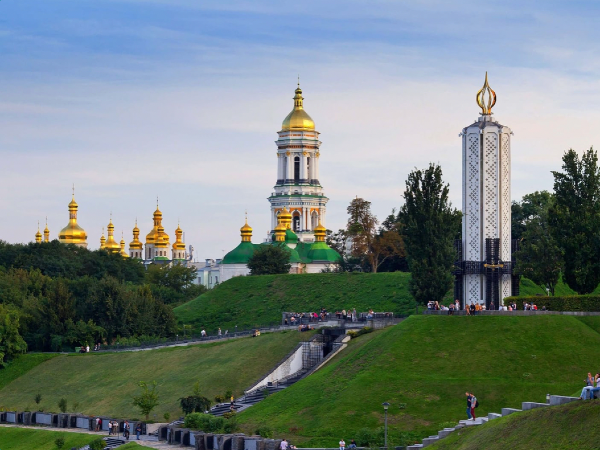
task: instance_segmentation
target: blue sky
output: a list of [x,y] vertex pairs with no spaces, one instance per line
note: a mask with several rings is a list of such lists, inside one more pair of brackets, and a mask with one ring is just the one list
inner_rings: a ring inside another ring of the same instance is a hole
[[461,206],[460,131],[479,116],[474,100],[486,70],[498,97],[495,118],[513,129],[513,200],[535,190],[552,188],[551,170],[559,170],[561,154],[570,147],[580,151],[600,143],[599,82],[600,50],[596,32],[600,6],[597,2],[331,1],[292,1],[102,0],[0,0],[0,200],[0,239],[21,243],[33,239],[38,221],[47,218],[53,237],[67,223],[71,184],[75,183],[81,224],[87,231],[94,249],[112,211],[116,229],[129,242],[136,217],[144,234],[148,232],[157,195],[171,236],[179,220],[199,258],[220,257],[239,242],[239,230],[247,208],[256,243],[265,237],[270,223],[268,201],[276,176],[275,140],[282,120],[291,109],[296,78],[299,73],[307,109],[322,134],[321,181],[330,200],[327,227],[334,229],[344,226],[346,205],[357,195],[369,199],[380,219],[399,206],[408,171],[432,162],[441,163],[455,206]]

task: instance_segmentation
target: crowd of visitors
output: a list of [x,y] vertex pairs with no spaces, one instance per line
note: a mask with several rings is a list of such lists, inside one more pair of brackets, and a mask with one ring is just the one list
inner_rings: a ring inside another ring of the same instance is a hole
[[[589,399],[593,399],[596,392],[600,391],[600,373],[596,373],[596,375],[592,376],[590,371],[584,381],[586,384],[582,390],[581,394],[579,398],[584,400]],[[594,388],[594,383],[596,385]]]
[[[497,307],[494,302],[490,302],[489,307],[483,302],[472,302],[464,309],[466,315],[476,315],[478,312],[487,310],[494,311],[492,310],[517,311],[517,306],[514,301],[505,306],[501,306]],[[427,305],[427,309],[433,311],[447,311],[449,315],[453,315],[455,311],[461,311],[461,306],[459,301],[457,298],[454,303],[451,303],[447,306],[441,304],[437,301],[429,301]],[[525,302],[523,305],[523,309],[528,311],[532,310],[537,311],[538,307],[533,303],[529,303]],[[546,305],[541,308],[542,311],[547,311]]]
[[338,320],[344,320],[348,322],[356,322],[379,318],[393,318],[394,314],[391,312],[375,313],[373,309],[369,309],[367,313],[357,313],[357,308],[337,310],[333,313],[328,312],[325,308],[321,308],[319,313],[316,312],[302,313],[293,312],[285,314],[283,322],[284,325],[290,325],[294,326],[299,324],[320,322],[330,320],[334,317]]

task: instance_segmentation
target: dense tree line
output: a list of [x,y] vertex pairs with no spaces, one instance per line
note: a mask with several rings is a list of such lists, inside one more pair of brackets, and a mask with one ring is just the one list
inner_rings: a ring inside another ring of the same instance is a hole
[[140,262],[99,250],[92,251],[74,246],[61,244],[55,241],[49,243],[11,244],[0,241],[0,365],[25,349],[39,351],[58,351],[76,346],[100,342],[110,344],[120,337],[167,337],[177,333],[177,325],[172,310],[172,306],[191,299],[202,293],[205,288],[193,284],[195,271],[181,265],[151,265],[147,271]]

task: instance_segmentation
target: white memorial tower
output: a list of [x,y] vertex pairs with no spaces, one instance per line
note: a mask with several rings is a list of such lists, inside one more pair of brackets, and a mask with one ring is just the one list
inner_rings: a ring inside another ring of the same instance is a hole
[[492,109],[496,102],[496,94],[489,86],[486,72],[485,84],[477,94],[477,103],[482,111],[478,121],[463,129],[460,135],[462,139],[462,213],[462,240],[456,243],[458,258],[455,272],[455,297],[465,306],[475,303],[484,303],[488,309],[493,306],[497,310],[504,298],[518,293],[518,278],[513,276],[513,243],[511,237],[510,150],[512,130],[498,123],[492,116]]

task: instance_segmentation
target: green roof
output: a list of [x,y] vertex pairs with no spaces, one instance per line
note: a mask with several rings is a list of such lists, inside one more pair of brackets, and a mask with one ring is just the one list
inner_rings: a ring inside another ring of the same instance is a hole
[[298,237],[292,230],[288,229],[286,231],[285,243],[291,243],[293,244],[298,243]]
[[307,256],[313,262],[321,261],[325,261],[334,263],[338,263],[341,259],[341,257],[338,252],[332,249],[324,242],[314,242],[311,246]]
[[254,245],[250,242],[241,242],[237,247],[225,255],[222,261],[222,264],[246,264],[254,252]]

